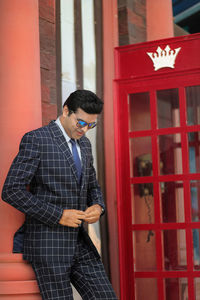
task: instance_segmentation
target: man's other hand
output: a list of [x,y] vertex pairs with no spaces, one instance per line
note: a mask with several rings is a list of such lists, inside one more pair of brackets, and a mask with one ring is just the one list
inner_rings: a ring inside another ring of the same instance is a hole
[[97,222],[99,219],[102,212],[102,207],[100,205],[96,204],[95,205],[88,207],[85,212],[85,219],[84,219],[87,223],[91,224]]
[[79,210],[71,209],[64,209],[63,212],[62,216],[59,222],[62,225],[76,228],[80,226],[82,222],[82,220],[85,220],[85,212]]

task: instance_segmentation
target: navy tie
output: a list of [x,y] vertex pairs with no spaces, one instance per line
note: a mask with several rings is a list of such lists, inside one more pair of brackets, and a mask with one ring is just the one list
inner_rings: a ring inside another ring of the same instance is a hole
[[70,141],[72,145],[72,152],[74,161],[76,166],[78,177],[79,182],[80,184],[81,176],[81,161],[77,150],[76,143],[74,139],[70,139]]

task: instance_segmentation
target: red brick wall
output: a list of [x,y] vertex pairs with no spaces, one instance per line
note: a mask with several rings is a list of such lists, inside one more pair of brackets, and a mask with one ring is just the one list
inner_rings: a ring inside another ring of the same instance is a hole
[[56,20],[55,11],[55,0],[39,0],[39,19],[40,41],[40,57],[41,79],[41,87],[42,109],[42,119],[43,125],[49,124],[50,120],[56,119],[57,115],[57,108],[56,85],[56,25],[55,18]]
[[119,45],[124,45],[147,41],[146,40],[146,0],[118,0],[118,17],[119,41]]

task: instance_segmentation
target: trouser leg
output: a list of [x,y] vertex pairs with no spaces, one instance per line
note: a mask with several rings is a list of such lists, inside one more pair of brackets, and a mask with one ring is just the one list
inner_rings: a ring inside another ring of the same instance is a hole
[[38,283],[43,300],[73,300],[73,295],[70,282],[73,284],[81,296],[83,300],[117,300],[117,298],[107,276],[100,258],[90,246],[79,236],[73,261],[71,264],[62,262],[57,263],[53,262],[49,263],[31,263],[35,272]]
[[70,268],[68,265],[59,263],[32,263],[32,266],[35,272],[37,280],[41,295],[43,300],[73,300],[73,295],[69,277]]
[[108,278],[103,265],[100,258],[96,256],[94,252],[90,248],[89,246],[84,243],[84,241],[79,241],[71,270],[71,276],[70,274],[71,281],[81,296],[83,300],[95,300],[99,299],[104,300],[118,300],[111,285]]

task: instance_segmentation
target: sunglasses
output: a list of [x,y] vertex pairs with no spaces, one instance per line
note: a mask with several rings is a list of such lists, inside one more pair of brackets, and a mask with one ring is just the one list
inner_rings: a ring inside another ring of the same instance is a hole
[[[94,128],[97,124],[97,122],[88,123],[85,121],[81,119],[77,118],[76,117],[77,121],[77,124],[76,124],[78,128],[83,128],[87,126],[88,126],[88,129],[90,129]],[[74,111],[73,113],[75,114]]]

